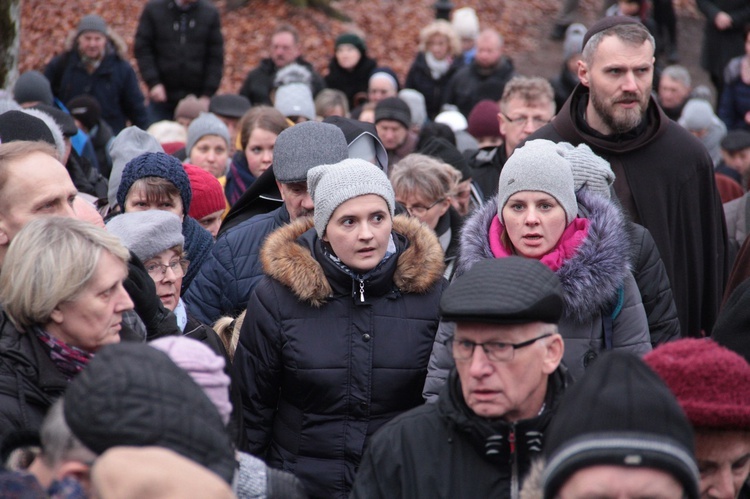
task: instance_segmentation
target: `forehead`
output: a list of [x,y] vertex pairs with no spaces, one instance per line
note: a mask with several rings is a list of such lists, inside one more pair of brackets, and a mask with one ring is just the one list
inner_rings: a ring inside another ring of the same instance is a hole
[[373,194],[365,194],[349,199],[337,207],[334,213],[337,216],[343,216],[349,213],[369,212],[380,211],[388,211],[388,207],[386,202],[381,196]]
[[524,111],[540,113],[551,114],[552,101],[545,97],[540,97],[530,100],[518,95],[508,100],[505,104],[506,113]]
[[386,77],[382,76],[377,77],[373,78],[369,81],[369,85],[370,89],[384,89],[391,90],[395,92],[395,88],[390,80]]
[[489,49],[499,49],[501,45],[499,37],[495,34],[491,33],[482,33],[478,38],[476,43],[478,48]]
[[606,36],[602,40],[594,53],[592,60],[592,66],[609,67],[625,66],[626,67],[649,64],[653,64],[653,48],[650,42],[646,40],[640,45],[624,41],[616,36]]
[[294,38],[292,34],[288,32],[279,32],[272,36],[271,43],[274,45],[281,45],[290,46],[294,45]]
[[663,86],[668,86],[673,87],[677,86],[680,87],[687,88],[682,82],[671,77],[667,75],[663,75],[660,80],[660,85]]
[[56,159],[39,151],[23,157],[6,163],[5,167],[7,174],[5,192],[9,194],[34,195],[47,187],[61,192],[76,191],[65,167]]
[[220,146],[226,146],[227,144],[225,140],[221,137],[217,135],[205,135],[198,140],[195,145],[197,146],[201,145]]
[[541,322],[537,322],[518,324],[501,324],[470,322],[457,322],[455,330],[456,337],[478,340],[520,341],[536,334],[543,334],[550,326]]
[[381,119],[376,125],[377,128],[381,128],[387,130],[401,130],[399,129],[407,130],[405,126],[401,122],[393,120]]

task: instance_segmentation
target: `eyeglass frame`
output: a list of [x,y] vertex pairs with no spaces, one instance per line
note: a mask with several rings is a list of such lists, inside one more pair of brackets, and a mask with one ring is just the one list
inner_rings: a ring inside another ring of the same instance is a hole
[[[185,277],[189,263],[188,259],[181,258],[175,262],[171,262],[168,264],[164,264],[155,262],[146,266],[144,263],[144,268],[151,277],[160,279],[166,276],[167,269],[171,269],[176,278]],[[181,268],[182,274],[177,276],[176,270],[177,267]],[[155,272],[158,268],[161,272],[155,275],[151,272]],[[157,266],[150,271],[148,267],[154,266],[153,265]]]
[[[440,203],[447,199],[444,197],[437,200],[427,207],[420,205],[414,205],[410,207],[403,203],[401,203],[407,211],[411,216],[424,216],[427,212]],[[424,209],[424,211],[420,213],[412,212],[415,207],[420,210]]]
[[534,125],[538,125],[540,127],[550,123],[552,119],[548,120],[544,120],[538,117],[526,116],[515,118],[511,118],[504,113],[502,112],[500,113],[507,122],[514,125],[518,126],[525,125],[530,119]]
[[[553,335],[555,333],[546,333],[534,338],[518,343],[513,343],[493,341],[483,342],[479,343],[468,340],[456,340],[455,336],[447,339],[442,342],[450,350],[454,360],[460,361],[464,361],[472,359],[477,346],[481,346],[486,357],[493,362],[507,362],[513,360],[516,350],[529,346],[542,339]],[[453,346],[458,341],[471,343],[471,353],[465,357],[456,357],[455,350]],[[497,354],[490,351],[486,345],[501,345],[504,347],[511,347],[509,358],[496,358]]]

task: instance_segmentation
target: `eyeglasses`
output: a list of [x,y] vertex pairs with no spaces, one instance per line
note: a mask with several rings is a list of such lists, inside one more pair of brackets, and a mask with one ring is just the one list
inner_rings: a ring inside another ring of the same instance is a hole
[[402,203],[407,211],[408,211],[410,215],[418,217],[424,216],[428,211],[438,204],[444,201],[446,198],[441,198],[434,202],[430,205],[426,207],[420,204],[409,206],[403,203]]
[[552,333],[548,333],[517,344],[489,341],[491,342],[478,343],[468,340],[451,338],[444,341],[443,344],[450,348],[455,360],[468,360],[472,358],[476,347],[481,346],[485,354],[490,361],[499,362],[509,361],[513,359],[515,350],[531,345],[541,339],[552,336]]
[[521,126],[526,124],[530,120],[534,126],[538,128],[547,124],[552,120],[548,120],[537,117],[524,116],[520,116],[515,118],[511,118],[505,114],[501,113],[505,120],[510,123],[517,126]]
[[167,264],[156,263],[156,262],[145,265],[146,270],[151,277],[155,279],[161,279],[166,273],[167,269],[171,269],[175,277],[179,278],[184,276],[189,262],[183,258],[179,260],[174,260]]

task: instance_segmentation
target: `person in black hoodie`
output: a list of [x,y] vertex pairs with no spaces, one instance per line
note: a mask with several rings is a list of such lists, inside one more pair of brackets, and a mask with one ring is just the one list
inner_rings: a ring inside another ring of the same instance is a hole
[[376,60],[367,56],[365,41],[354,33],[346,33],[339,36],[335,42],[335,55],[331,59],[329,65],[329,72],[325,79],[326,87],[343,91],[347,96],[350,109],[354,109],[367,99],[368,84],[370,76],[377,66]]

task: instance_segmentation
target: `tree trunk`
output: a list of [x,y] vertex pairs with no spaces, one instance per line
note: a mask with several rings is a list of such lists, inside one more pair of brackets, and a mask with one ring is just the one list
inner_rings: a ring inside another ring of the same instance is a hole
[[0,0],[0,89],[11,89],[18,77],[18,64],[20,41],[20,6],[21,0]]

